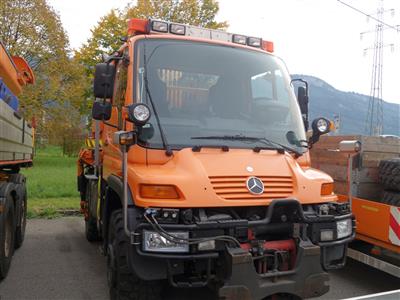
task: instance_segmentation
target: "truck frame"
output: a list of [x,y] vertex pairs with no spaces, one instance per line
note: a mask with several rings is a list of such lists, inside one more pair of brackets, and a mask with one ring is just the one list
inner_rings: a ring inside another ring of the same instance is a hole
[[6,277],[9,270],[13,254],[15,249],[21,247],[25,236],[27,203],[26,177],[19,173],[21,168],[32,166],[33,152],[33,144],[34,128],[18,113],[18,100],[17,96],[21,93],[24,86],[28,84],[33,84],[35,80],[33,72],[27,63],[23,58],[10,55],[0,40],[0,280]]
[[308,128],[308,86],[299,86],[297,100],[285,65],[273,53],[273,43],[258,38],[157,20],[130,19],[128,23],[128,36],[121,48],[110,56],[104,55],[104,63],[97,64],[94,79],[93,129],[78,159],[78,189],[81,195],[81,208],[85,218],[86,236],[89,241],[102,240],[103,253],[107,256],[110,299],[161,299],[164,285],[180,288],[210,287],[220,299],[263,299],[270,296],[303,298],[319,296],[329,291],[327,270],[344,267],[346,261],[347,245],[355,236],[355,222],[348,205],[340,203],[334,192],[331,177],[311,167],[308,147],[330,130],[330,122],[322,117],[312,121],[312,137],[307,141],[305,132]]

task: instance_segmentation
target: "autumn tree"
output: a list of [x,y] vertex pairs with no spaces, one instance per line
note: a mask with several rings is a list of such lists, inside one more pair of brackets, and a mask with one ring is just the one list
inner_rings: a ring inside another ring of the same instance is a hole
[[[28,119],[34,115],[38,121],[39,135],[49,136],[53,128],[47,122],[61,115],[69,116],[63,111],[65,102],[74,110],[79,113],[82,109],[82,105],[88,83],[86,74],[81,64],[77,63],[69,49],[69,42],[58,15],[44,0],[0,0],[0,39],[11,54],[24,57],[35,72],[36,84],[25,88],[24,92],[20,97],[20,107],[22,112]],[[66,127],[69,121],[65,120],[60,126]],[[60,111],[56,112],[57,107]]]
[[137,0],[135,5],[130,4],[122,10],[113,10],[108,14],[100,19],[97,25],[92,31],[92,35],[76,54],[77,59],[84,65],[89,77],[93,72],[93,67],[101,58],[101,53],[108,53],[118,49],[121,44],[120,38],[126,36],[127,25],[126,20],[130,18],[153,18],[199,26],[214,29],[224,29],[229,25],[225,22],[218,22],[214,20],[219,9],[218,1],[213,0]]

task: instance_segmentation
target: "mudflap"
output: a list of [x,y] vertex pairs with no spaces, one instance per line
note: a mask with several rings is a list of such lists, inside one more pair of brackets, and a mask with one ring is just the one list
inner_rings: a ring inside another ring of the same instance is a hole
[[258,300],[263,299],[269,296],[282,294],[291,295],[300,298],[307,298],[320,296],[329,291],[329,276],[322,268],[320,262],[320,247],[308,242],[302,241],[299,245],[297,262],[295,268],[289,271],[283,271],[269,272],[265,274],[258,274],[255,269],[251,254],[247,251],[240,248],[228,248],[228,259],[231,266],[231,276],[219,290],[219,295],[220,299],[229,300]]

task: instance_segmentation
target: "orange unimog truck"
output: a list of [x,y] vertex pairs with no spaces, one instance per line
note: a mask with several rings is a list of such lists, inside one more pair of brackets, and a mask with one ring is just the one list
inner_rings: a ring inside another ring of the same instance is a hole
[[93,133],[87,144],[92,146],[81,150],[78,163],[78,183],[86,225],[86,236],[89,241],[102,239],[108,266],[108,280],[111,299],[161,299],[163,285],[182,288],[210,287],[220,299],[262,299],[273,295],[305,298],[319,296],[329,291],[327,270],[344,267],[346,258],[347,246],[354,236],[354,220],[348,205],[337,202],[331,177],[311,167],[308,147],[331,128],[329,121],[321,117],[312,122],[313,135],[307,142],[305,133],[308,126],[308,96],[306,84],[299,87],[297,100],[289,74],[282,60],[273,55],[273,43],[258,38],[156,20],[130,19],[128,36],[121,48],[96,66],[94,82]]
[[34,76],[32,70],[23,58],[10,55],[0,40],[0,280],[6,277],[8,272],[15,248],[19,248],[22,244],[24,239],[26,223],[26,211],[27,205],[26,180],[24,176],[19,173],[21,168],[32,166],[33,150],[33,129],[18,112],[18,100],[17,96],[21,94],[22,90],[25,85],[34,83]]

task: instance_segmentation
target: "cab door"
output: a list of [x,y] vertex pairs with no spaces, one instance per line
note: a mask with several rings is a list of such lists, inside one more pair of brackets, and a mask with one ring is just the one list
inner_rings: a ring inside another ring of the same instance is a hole
[[[127,85],[128,69],[128,65],[124,59],[123,59],[116,62],[116,72],[115,76],[113,98],[111,99],[112,107],[112,112],[110,120],[104,122],[104,145],[103,149],[104,153],[103,164],[103,175],[106,179],[109,175],[114,174],[120,176],[121,174],[121,156],[119,146],[113,144],[113,136],[116,131],[124,130],[124,122],[122,112],[125,102]],[[126,55],[128,47],[124,49],[124,55]]]

